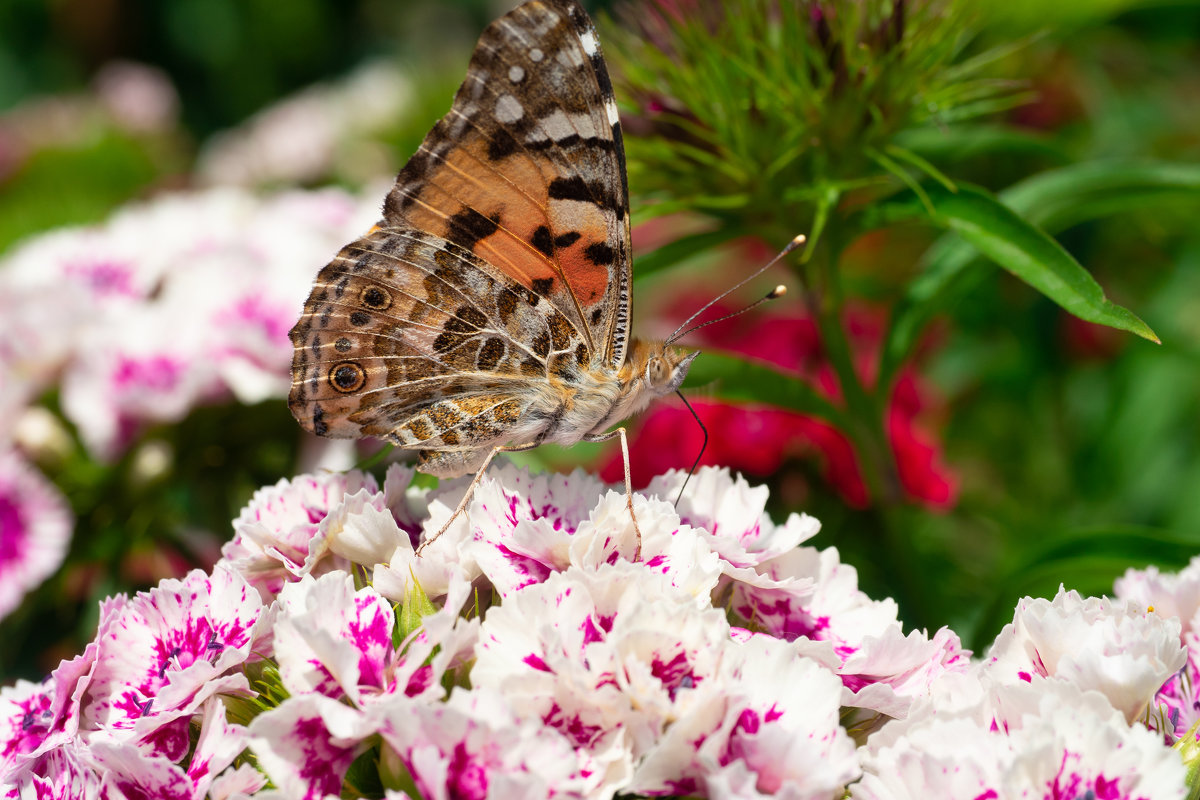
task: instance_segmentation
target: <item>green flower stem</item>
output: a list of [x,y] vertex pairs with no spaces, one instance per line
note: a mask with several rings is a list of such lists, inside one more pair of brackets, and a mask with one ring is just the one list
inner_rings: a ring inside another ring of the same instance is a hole
[[826,223],[822,245],[817,248],[808,266],[810,292],[805,293],[810,313],[817,323],[824,352],[839,380],[851,424],[843,431],[852,440],[868,491],[873,499],[879,522],[880,559],[892,576],[895,598],[904,612],[904,617],[919,626],[927,617],[920,584],[921,569],[914,561],[906,532],[913,530],[903,498],[897,467],[885,427],[885,411],[890,387],[881,384],[868,391],[855,368],[852,350],[843,320],[844,303],[837,266],[841,252],[837,221],[836,214]]
[[818,327],[825,355],[837,375],[852,425],[845,433],[851,438],[858,453],[864,480],[872,497],[882,504],[893,505],[900,501],[899,479],[884,425],[885,398],[867,390],[855,369],[853,355],[843,322],[844,298],[837,268],[841,250],[836,217],[827,223],[823,236],[823,244],[817,248],[809,265],[811,291],[806,294],[809,310]]

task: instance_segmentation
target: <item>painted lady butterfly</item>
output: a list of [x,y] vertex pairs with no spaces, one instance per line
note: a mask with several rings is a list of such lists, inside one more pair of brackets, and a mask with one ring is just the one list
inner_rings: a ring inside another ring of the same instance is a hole
[[591,20],[573,0],[531,0],[493,23],[482,34],[450,111],[432,130],[399,175],[385,202],[383,220],[320,271],[301,317],[289,334],[295,347],[289,408],[304,428],[325,437],[383,437],[399,447],[419,451],[417,469],[443,478],[483,471],[497,452],[621,437],[628,485],[628,452],[624,428],[608,429],[680,386],[696,353],[629,337],[631,253],[627,186],[622,136],[612,87]]

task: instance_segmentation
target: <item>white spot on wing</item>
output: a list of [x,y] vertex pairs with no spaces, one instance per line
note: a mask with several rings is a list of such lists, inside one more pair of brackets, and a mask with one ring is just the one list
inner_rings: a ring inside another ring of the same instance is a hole
[[615,101],[610,98],[605,101],[605,108],[609,125],[618,123],[619,119],[619,112]]
[[595,55],[598,49],[598,43],[594,33],[589,30],[582,34],[579,39],[584,51],[589,57]]
[[555,109],[552,113],[539,120],[539,127],[546,132],[549,138],[559,141],[576,134],[585,138],[594,136],[596,132],[589,115],[583,114],[568,115],[561,109]]
[[523,107],[516,97],[510,94],[504,94],[497,99],[495,107],[495,116],[498,121],[505,124],[512,123],[520,119],[524,113]]
[[529,58],[534,62],[540,62],[544,57],[543,51],[539,48],[534,47],[529,52]]
[[514,65],[510,67],[508,74],[509,80],[513,83],[518,83],[523,80],[525,73],[524,69],[518,65]]

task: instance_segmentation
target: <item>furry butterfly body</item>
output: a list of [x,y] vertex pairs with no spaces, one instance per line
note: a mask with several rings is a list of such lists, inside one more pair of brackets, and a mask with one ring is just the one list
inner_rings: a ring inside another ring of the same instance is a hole
[[695,354],[629,337],[631,252],[624,154],[616,104],[594,28],[584,11],[571,0],[531,0],[490,25],[482,35],[449,113],[432,129],[387,196],[382,220],[365,236],[346,246],[319,274],[291,337],[295,349],[289,407],[303,427],[324,437],[380,437],[419,453],[418,469],[444,478],[482,469],[498,449],[520,450],[551,442],[562,444],[609,439],[624,430],[608,431],[659,396],[677,391]]

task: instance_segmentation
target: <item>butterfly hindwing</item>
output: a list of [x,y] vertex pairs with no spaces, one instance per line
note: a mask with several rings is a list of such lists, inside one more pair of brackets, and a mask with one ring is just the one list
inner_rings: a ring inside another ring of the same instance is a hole
[[385,226],[427,231],[469,250],[557,308],[587,344],[600,366],[614,369],[624,362],[628,333],[631,254],[623,146],[612,89],[591,22],[577,4],[563,0],[533,0],[491,24],[482,35],[449,113],[434,127],[399,176],[385,203]]
[[347,246],[318,275],[302,316],[290,334],[294,345],[293,382],[289,403],[295,416],[309,430],[332,437],[391,436],[400,446],[449,449],[497,440],[514,426],[528,405],[530,381],[546,382],[552,374],[569,381],[590,359],[590,352],[558,308],[467,250],[432,234],[378,228]]

